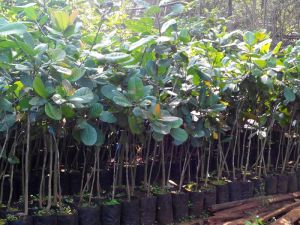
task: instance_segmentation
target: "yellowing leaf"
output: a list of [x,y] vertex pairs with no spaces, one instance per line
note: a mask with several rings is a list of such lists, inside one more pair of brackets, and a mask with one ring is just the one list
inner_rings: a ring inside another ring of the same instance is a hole
[[217,132],[213,132],[213,139],[216,140],[217,140],[219,136]]
[[208,81],[204,81],[204,83],[207,87],[211,87],[211,83]]
[[51,14],[52,20],[55,25],[58,29],[59,31],[64,32],[68,27],[69,26],[73,24],[75,20],[78,15],[78,11],[73,11],[69,16],[69,13],[61,10],[56,10],[58,11],[52,11]]
[[156,104],[154,108],[153,113],[156,118],[161,118],[161,111],[160,104]]
[[76,9],[74,12],[73,10],[69,17],[69,25],[72,25],[74,22],[79,13],[78,12]]

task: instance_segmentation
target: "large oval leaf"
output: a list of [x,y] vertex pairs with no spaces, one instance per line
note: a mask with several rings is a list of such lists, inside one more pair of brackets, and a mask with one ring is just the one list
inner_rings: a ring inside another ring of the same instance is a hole
[[99,117],[101,113],[103,110],[103,105],[99,103],[94,103],[92,104],[91,104],[89,112],[89,115],[94,118],[95,118]]
[[96,129],[91,125],[85,121],[81,122],[79,125],[80,129],[81,127],[80,136],[81,140],[84,144],[89,146],[94,145],[97,141],[97,137],[98,137]]
[[45,106],[45,112],[48,117],[54,120],[61,120],[62,118],[62,113],[61,109],[57,107],[52,105],[51,103],[47,103]]
[[104,122],[110,123],[114,123],[118,120],[116,118],[111,112],[107,111],[103,111],[100,115],[100,120]]
[[43,83],[43,82],[39,76],[36,76],[33,81],[33,88],[36,93],[40,96],[44,98],[47,98],[49,94],[44,84]]
[[70,98],[69,96],[69,101],[76,103],[78,103],[82,104],[91,102],[94,98],[93,92],[88,88],[87,87],[83,87],[79,89],[75,91],[75,92]]
[[26,26],[23,24],[16,22],[17,23],[12,23],[2,22],[4,23],[0,23],[0,36],[3,35],[9,35],[18,34],[22,34],[26,32]]
[[137,101],[144,97],[144,86],[142,81],[139,77],[135,76],[133,76],[129,78],[128,85],[128,93],[131,99],[134,99],[132,100]]
[[142,132],[143,126],[143,120],[140,118],[133,116],[129,116],[128,119],[129,126],[132,133],[135,134],[140,134]]
[[154,39],[154,36],[150,36],[142,38],[141,39],[136,42],[135,42],[130,45],[128,50],[131,51],[139,47],[148,43]]
[[184,129],[178,128],[173,128],[170,133],[173,138],[177,141],[181,142],[185,142],[188,138],[188,134],[187,133]]
[[129,107],[133,105],[131,103],[125,96],[121,95],[118,95],[120,96],[115,96],[113,97],[113,101],[118,105],[125,107]]

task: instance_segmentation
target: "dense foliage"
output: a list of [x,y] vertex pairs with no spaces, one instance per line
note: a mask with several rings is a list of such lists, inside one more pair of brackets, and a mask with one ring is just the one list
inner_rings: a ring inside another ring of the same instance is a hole
[[[183,161],[181,166],[180,191],[184,181],[190,158],[198,158],[196,182],[202,177],[206,186],[213,169],[218,179],[222,178],[224,171],[235,180],[237,171],[241,172],[244,179],[251,172],[259,177],[272,171],[281,172],[298,167],[300,146],[299,141],[299,107],[300,41],[282,48],[282,42],[273,43],[266,31],[227,31],[225,18],[193,18],[191,25],[186,16],[193,5],[175,4],[171,10],[162,12],[163,6],[148,6],[139,17],[131,17],[123,11],[124,5],[116,6],[111,2],[83,3],[79,6],[57,1],[10,5],[4,1],[1,8],[0,29],[0,133],[2,179],[9,169],[21,164],[27,169],[24,178],[24,195],[28,194],[28,183],[30,167],[30,156],[36,154],[41,147],[52,156],[44,162],[43,167],[49,163],[50,178],[57,179],[59,169],[60,155],[64,155],[65,140],[87,151],[95,150],[95,164],[90,166],[95,175],[100,151],[110,155],[104,163],[116,169],[128,163],[135,166],[139,163],[145,163],[148,170],[148,163],[158,155],[161,159],[163,189],[168,179],[166,161],[172,159],[174,149],[181,151]],[[145,187],[150,187],[151,181],[145,173]],[[127,178],[127,186],[134,186],[134,182]],[[134,191],[126,190],[129,197]],[[81,192],[87,192],[85,185]]]

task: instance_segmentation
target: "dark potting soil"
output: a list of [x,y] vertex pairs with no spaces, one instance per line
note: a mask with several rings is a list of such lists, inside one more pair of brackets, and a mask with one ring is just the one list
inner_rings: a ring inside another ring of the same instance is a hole
[[147,225],[152,225],[155,223],[156,217],[156,207],[157,197],[155,196],[150,196],[148,197],[142,197],[140,200],[140,224]]
[[5,209],[7,208],[3,208],[1,209],[0,210],[0,218],[4,219],[8,216],[6,215],[14,215],[22,213],[22,212],[21,210],[11,211]]
[[300,191],[300,170],[299,168],[296,172],[297,180],[297,190]]
[[214,187],[216,186],[212,187],[208,190],[205,190],[204,193],[204,208],[206,209],[215,204],[216,204],[217,198],[216,191],[216,187]]
[[217,201],[218,205],[220,203],[224,203],[229,201],[229,185],[227,184],[223,184],[225,185],[217,185],[216,187]]
[[175,222],[179,222],[187,218],[189,214],[188,215],[189,210],[188,209],[189,197],[188,193],[175,193],[177,194],[172,194],[172,201],[173,211],[173,215]]
[[113,205],[102,205],[102,209],[101,224],[104,225],[120,225],[121,213],[121,204],[117,204]]
[[280,174],[281,175],[278,175],[277,189],[277,193],[282,194],[284,194],[288,192],[288,176],[284,174]]
[[139,225],[140,220],[139,213],[139,199],[134,199],[130,201],[126,201],[122,202],[121,219],[121,221],[122,225]]
[[65,172],[61,172],[60,175],[60,183],[61,187],[62,195],[69,195],[70,191],[70,174]]
[[189,195],[189,200],[190,204],[189,209],[189,215],[193,217],[199,217],[201,214],[204,208],[204,193],[202,192],[190,192]]
[[277,193],[277,182],[278,184],[277,176],[270,176],[265,178],[265,189],[266,195],[272,195]]
[[173,222],[173,216],[172,201],[172,197],[170,193],[166,193],[168,194],[162,194],[157,196],[157,221],[159,225],[165,225],[172,224]]
[[289,193],[293,192],[296,192],[298,189],[297,179],[297,175],[294,173],[290,174],[288,176],[288,191]]
[[248,181],[244,181],[246,182],[241,182],[241,199],[247,199],[253,197],[254,190],[254,186],[252,182]]
[[93,225],[100,225],[100,208],[98,207],[83,207],[78,209],[78,215],[79,225],[88,225],[86,224]]
[[58,215],[57,218],[57,225],[78,225],[78,215],[76,214],[72,214],[74,215]]
[[230,201],[234,201],[241,200],[242,195],[241,191],[242,187],[241,189],[241,183],[237,181],[233,181],[235,182],[230,182],[229,185],[229,197]]
[[261,196],[265,195],[265,181],[262,177],[261,179],[253,179],[252,181],[254,188],[254,190],[252,191],[254,191],[253,195],[256,196]]
[[80,192],[81,182],[81,175],[80,171],[71,171],[69,175],[69,190],[71,195],[75,195],[79,193]]
[[33,217],[31,216],[23,216],[17,221],[11,221],[6,224],[10,225],[33,225]]
[[34,219],[34,225],[57,225],[57,217],[53,215],[49,215],[51,216],[35,216]]

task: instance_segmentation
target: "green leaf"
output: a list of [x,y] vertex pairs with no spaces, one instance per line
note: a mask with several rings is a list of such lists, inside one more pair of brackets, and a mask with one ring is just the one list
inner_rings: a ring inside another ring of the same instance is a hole
[[86,69],[82,67],[83,68],[79,68],[75,67],[76,68],[72,69],[72,74],[69,76],[64,77],[71,82],[75,82],[81,78],[85,75]]
[[61,111],[62,109],[62,114],[67,118],[72,118],[75,114],[75,113],[72,107],[67,104],[63,105],[62,104]]
[[0,132],[6,131],[15,124],[16,120],[16,114],[14,113],[12,114],[6,114],[0,122]]
[[94,98],[93,92],[87,87],[83,87],[79,89],[75,91],[75,92],[70,98],[69,96],[69,101],[74,102],[72,103],[77,103],[82,104],[91,102]]
[[24,24],[16,22],[17,23],[0,23],[0,37],[2,34],[2,36],[18,34],[22,34],[26,32],[26,26]]
[[130,55],[129,55],[125,53],[119,52],[120,53],[116,52],[114,53],[112,53],[104,55],[104,59],[108,61],[109,62],[118,62],[125,61],[129,59]]
[[36,76],[33,81],[33,88],[36,93],[40,96],[44,98],[48,98],[49,94],[46,88],[43,83],[43,82],[39,76]]
[[167,125],[157,121],[153,121],[155,122],[151,122],[150,125],[154,132],[159,133],[165,135],[169,134],[170,132],[171,127]]
[[124,107],[128,107],[132,106],[132,104],[126,97],[122,95],[117,95],[119,96],[115,96],[114,95],[113,100],[116,104]]
[[116,87],[112,85],[109,84],[109,85],[102,86],[101,89],[101,93],[107,98],[111,100],[113,100],[114,95],[115,97],[114,91],[117,91]]
[[129,79],[128,84],[128,93],[131,99],[135,100],[133,101],[138,101],[142,98],[144,97],[144,86],[142,81],[139,77],[135,76],[131,76]]
[[114,123],[118,120],[117,119],[111,112],[107,111],[103,111],[100,115],[100,120],[107,123]]
[[292,91],[294,90],[288,87],[285,87],[284,90],[284,95],[285,99],[289,102],[291,102],[295,101],[296,97],[295,93]]
[[267,64],[266,60],[261,59],[257,59],[253,58],[252,60],[258,67],[262,69],[266,67],[267,65]]
[[48,54],[51,60],[55,62],[63,61],[64,60],[66,56],[66,52],[64,50],[60,49],[49,49],[48,52]]
[[170,133],[172,137],[176,140],[180,142],[184,142],[188,139],[188,135],[186,131],[184,129],[178,128],[175,128],[171,129]]
[[142,38],[141,39],[136,42],[135,42],[130,45],[128,50],[131,51],[132,51],[137,48],[141,46],[145,45],[154,39],[154,36],[150,36]]
[[248,30],[245,34],[244,39],[248,45],[249,44],[251,46],[253,46],[256,42],[256,38],[254,33],[249,31]]
[[172,128],[178,128],[183,124],[183,120],[181,118],[172,116],[162,116],[160,120],[159,118],[159,121],[166,123]]
[[61,66],[56,65],[52,65],[53,68],[58,72],[63,74],[70,75],[72,74],[72,70]]
[[172,19],[168,21],[163,24],[161,28],[161,33],[165,33],[168,29],[169,28],[172,26],[176,25],[176,20],[174,19]]
[[8,111],[8,112],[12,112],[13,111],[12,104],[12,103],[5,98],[0,98],[0,113],[1,111],[1,110]]
[[97,141],[98,135],[96,129],[91,125],[85,121],[83,121],[79,124],[80,130],[80,136],[81,140],[85,145],[90,146],[94,145]]
[[54,120],[61,120],[62,118],[62,113],[61,109],[49,103],[48,102],[45,106],[45,112],[48,117]]
[[103,108],[102,104],[98,103],[92,103],[90,108],[89,113],[90,117],[97,118],[98,118],[103,110]]
[[143,126],[142,119],[139,118],[134,116],[129,116],[128,119],[129,127],[132,133],[135,134],[140,134],[142,131]]
[[186,43],[190,42],[191,38],[189,34],[189,30],[188,29],[184,29],[180,31],[179,36],[179,40],[180,40],[185,43]]
[[222,104],[215,104],[211,106],[211,110],[215,112],[219,112],[224,110],[227,108]]

